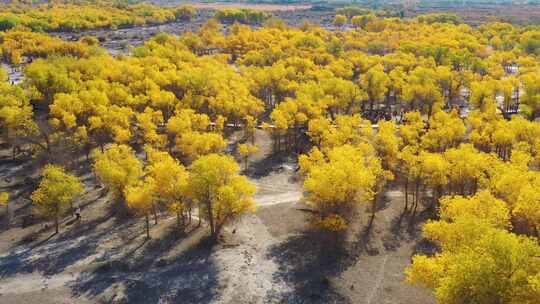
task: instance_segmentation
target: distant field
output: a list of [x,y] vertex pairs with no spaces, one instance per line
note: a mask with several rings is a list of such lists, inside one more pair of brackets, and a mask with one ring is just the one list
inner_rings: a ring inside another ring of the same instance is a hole
[[407,16],[415,16],[423,14],[438,12],[453,13],[461,16],[466,23],[475,25],[496,20],[503,20],[507,22],[522,24],[525,23],[540,23],[540,5],[518,5],[508,6],[486,5],[481,7],[457,8],[447,8],[439,7],[410,9],[412,10],[407,11]]
[[230,9],[247,8],[255,10],[266,11],[285,11],[304,10],[309,9],[313,6],[309,5],[292,5],[270,4],[257,4],[235,3],[188,3],[196,8],[207,9]]

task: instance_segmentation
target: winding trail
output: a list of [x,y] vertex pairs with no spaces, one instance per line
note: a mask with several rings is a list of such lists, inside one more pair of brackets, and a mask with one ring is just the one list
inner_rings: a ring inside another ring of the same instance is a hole
[[386,265],[388,258],[388,254],[385,254],[385,255],[382,262],[381,262],[375,283],[375,285],[371,290],[366,300],[366,304],[370,304],[380,288],[382,283],[385,276],[385,271]]
[[1,280],[0,289],[0,294],[23,294],[25,293],[41,291],[45,289],[55,289],[63,287],[69,282],[74,280],[78,275],[80,273],[64,273],[51,276],[45,276],[37,272],[17,276],[5,280]]
[[255,202],[260,206],[269,206],[286,203],[294,203],[300,201],[302,198],[302,193],[299,191],[291,191],[287,192],[278,194],[256,195],[254,197]]

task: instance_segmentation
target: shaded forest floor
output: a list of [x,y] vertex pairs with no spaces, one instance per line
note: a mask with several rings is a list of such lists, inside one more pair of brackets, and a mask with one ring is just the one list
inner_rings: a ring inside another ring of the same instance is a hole
[[[70,217],[64,218],[59,235],[53,235],[52,225],[42,222],[21,229],[21,221],[29,206],[28,196],[33,186],[25,177],[37,177],[31,161],[12,162],[7,151],[0,153],[0,189],[11,193],[15,200],[10,206],[12,213],[11,228],[0,228],[0,303],[7,303],[250,303],[380,303],[425,304],[434,303],[433,297],[426,291],[405,284],[403,271],[415,251],[424,250],[426,246],[419,236],[419,226],[424,220],[420,214],[413,225],[409,225],[409,215],[402,215],[403,193],[390,187],[380,202],[377,214],[371,226],[368,206],[359,210],[358,219],[347,236],[342,250],[336,250],[331,240],[312,232],[307,224],[307,214],[301,202],[301,183],[295,175],[295,165],[292,161],[270,156],[271,141],[264,132],[258,131],[256,140],[261,150],[253,158],[246,173],[259,187],[256,199],[261,204],[256,212],[227,227],[214,246],[206,240],[208,228],[194,222],[182,234],[176,229],[174,217],[163,214],[151,229],[152,240],[145,240],[143,221],[138,219],[120,220],[113,213],[109,195],[96,185],[90,172],[83,170],[79,173],[87,190],[78,203],[82,209],[83,222],[76,222]],[[232,135],[231,150],[238,136]]]

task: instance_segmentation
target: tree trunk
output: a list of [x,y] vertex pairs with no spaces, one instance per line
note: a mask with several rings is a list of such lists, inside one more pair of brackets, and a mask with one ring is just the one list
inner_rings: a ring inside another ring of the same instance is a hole
[[9,200],[6,204],[6,224],[9,228],[10,221],[9,206]]
[[431,209],[435,210],[437,202],[438,202],[439,192],[440,194],[439,186],[437,186],[432,189],[432,199],[430,205],[430,209]]
[[371,216],[372,220],[372,222],[375,217],[377,202],[378,195],[375,195],[374,199],[373,197],[372,206],[372,212]]
[[428,118],[427,116],[428,123],[428,127],[429,125],[429,121],[432,115],[433,111],[433,105],[434,107],[433,103],[430,103],[428,106]]
[[216,231],[215,226],[213,215],[212,204],[209,202],[207,202],[207,208],[208,218],[210,225],[210,229],[212,238],[215,238]]
[[150,225],[149,223],[150,221],[148,212],[145,216],[146,228],[146,235],[147,239],[150,239]]
[[298,130],[299,128],[297,124],[295,124],[293,135],[294,137],[294,152],[296,153],[298,150]]
[[152,210],[154,218],[155,225],[159,224],[158,223],[157,211],[155,205],[156,204],[152,204]]
[[179,230],[181,226],[180,217],[180,211],[177,211],[177,227]]
[[58,234],[59,232],[59,218],[57,214],[55,216],[55,234]]
[[405,184],[405,202],[404,213],[407,212],[408,208],[408,179],[406,179]]
[[418,181],[415,186],[415,196],[414,207],[413,214],[416,214],[417,209],[419,201],[419,198],[420,186]]
[[412,193],[412,197],[411,208],[415,207],[414,206],[414,203],[416,199],[416,194],[414,190],[414,188],[412,192],[411,195]]
[[421,194],[421,182],[418,180],[416,184],[416,189],[415,187],[416,195],[416,199],[415,204],[419,203]]

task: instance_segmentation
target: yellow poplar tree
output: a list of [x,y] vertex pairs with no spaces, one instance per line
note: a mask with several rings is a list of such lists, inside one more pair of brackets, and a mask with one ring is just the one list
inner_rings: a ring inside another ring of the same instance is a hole
[[423,236],[439,243],[442,248],[441,252],[431,257],[420,255],[414,255],[412,265],[406,270],[407,282],[434,290],[438,303],[458,304],[463,303],[524,303],[529,304],[538,303],[540,296],[537,286],[540,275],[540,247],[535,240],[510,233],[506,230],[510,225],[509,211],[504,202],[495,198],[486,190],[472,197],[449,197],[441,200],[441,220],[426,223]]
[[437,202],[442,195],[444,195],[445,188],[446,188],[449,182],[448,175],[450,165],[443,155],[438,153],[431,153],[422,151],[419,155],[421,170],[421,177],[423,182],[425,186],[432,190],[433,201]]
[[330,150],[326,158],[315,163],[311,163],[305,159],[301,162],[301,166],[309,166],[301,170],[307,171],[307,175],[304,181],[304,188],[307,194],[306,199],[308,204],[315,208],[318,217],[314,220],[315,226],[334,232],[345,230],[350,220],[351,211],[360,204],[373,200],[378,190],[378,184],[384,173],[380,160],[372,149],[367,144],[356,147],[349,145],[344,145]]
[[402,139],[405,146],[414,146],[418,147],[420,144],[421,138],[425,132],[425,125],[422,119],[420,112],[415,111],[411,112],[407,112],[405,115],[404,123],[400,125],[399,133]]
[[390,78],[384,71],[384,67],[379,64],[368,70],[365,74],[361,76],[360,83],[361,87],[366,91],[369,101],[370,106],[370,110],[373,110],[376,103],[381,101],[385,98],[390,86]]
[[43,170],[43,178],[37,190],[32,193],[31,198],[33,203],[38,209],[40,213],[47,217],[53,218],[55,225],[55,230],[57,234],[59,230],[59,219],[65,212],[69,206],[72,206],[73,200],[84,191],[84,187],[77,177],[70,174],[60,167],[52,165],[47,165]]
[[521,101],[526,105],[525,111],[528,116],[533,120],[540,116],[540,77],[538,72],[533,72],[522,76],[522,80],[524,88],[524,95]]
[[183,165],[166,152],[152,150],[148,151],[149,159],[149,163],[145,170],[147,177],[151,177],[155,183],[155,195],[158,203],[163,203],[170,211],[175,213],[177,217],[177,226],[180,227],[181,223],[181,217],[184,218],[184,212],[187,212],[188,220],[191,221],[191,213],[192,205],[187,196],[187,187],[189,174]]
[[211,236],[215,238],[223,226],[228,222],[246,213],[254,211],[255,205],[252,197],[256,190],[255,185],[247,180],[244,176],[238,175],[239,170],[239,166],[231,157],[217,154],[210,154],[201,157],[194,161],[190,168],[190,174],[188,190],[193,200],[197,201],[202,214],[210,223],[210,228]]
[[539,237],[540,223],[540,178],[537,177],[535,182],[529,183],[524,186],[521,190],[519,194],[518,198],[512,211],[514,215],[518,216],[525,219],[531,228],[534,232],[536,237]]
[[333,21],[334,26],[339,27],[340,27],[344,26],[347,22],[347,17],[343,15],[338,15],[340,14],[336,15]]
[[397,127],[394,122],[380,121],[378,124],[378,131],[375,137],[373,145],[377,151],[382,160],[383,167],[385,170],[389,170],[393,172],[396,168],[399,160],[399,153],[401,145],[401,141],[397,134]]
[[248,161],[250,156],[254,155],[258,151],[258,147],[256,145],[250,144],[240,144],[238,147],[238,152],[242,158],[244,163],[244,170],[248,170]]
[[442,152],[450,148],[455,147],[464,140],[464,136],[466,131],[465,125],[455,110],[449,113],[442,111],[438,111],[433,115],[429,121],[429,128],[422,138],[422,145],[424,148],[433,152]]
[[147,177],[142,181],[136,182],[138,183],[128,185],[124,190],[124,195],[127,204],[130,209],[135,211],[135,213],[141,215],[145,217],[146,229],[146,234],[147,238],[150,238],[150,226],[149,219],[150,215],[153,210],[155,198],[155,181],[151,177]]
[[463,144],[456,148],[449,149],[444,152],[444,158],[448,161],[449,165],[448,178],[449,176],[449,193],[455,193],[463,195],[476,193],[482,184],[487,183],[487,174],[493,163],[493,158],[488,155],[477,150],[470,144]]
[[123,145],[113,144],[104,153],[98,152],[97,154],[93,169],[95,173],[102,183],[112,192],[116,199],[120,199],[122,203],[125,201],[124,191],[126,187],[137,182],[143,173],[143,170],[141,162],[136,156],[133,151],[129,146]]

